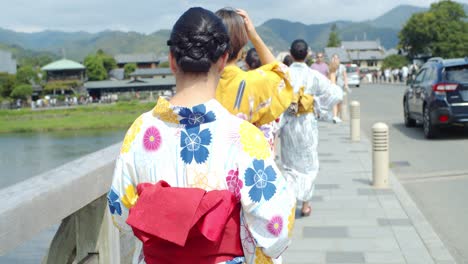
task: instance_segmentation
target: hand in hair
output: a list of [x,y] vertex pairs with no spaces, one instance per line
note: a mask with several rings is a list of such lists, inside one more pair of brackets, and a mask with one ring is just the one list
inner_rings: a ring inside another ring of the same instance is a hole
[[236,9],[236,13],[240,15],[243,18],[245,27],[248,35],[251,40],[256,34],[256,30],[248,14],[245,10],[240,9]]
[[256,31],[254,26],[246,11],[241,9],[237,9],[236,11],[244,20],[244,24],[249,38],[257,52],[259,57],[262,64],[263,65],[275,62],[275,58],[269,49],[263,41]]

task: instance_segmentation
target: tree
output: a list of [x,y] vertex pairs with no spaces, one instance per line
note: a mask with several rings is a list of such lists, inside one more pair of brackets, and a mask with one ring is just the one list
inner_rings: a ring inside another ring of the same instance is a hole
[[124,72],[125,78],[129,78],[131,73],[132,73],[136,70],[137,66],[135,63],[127,63],[129,64],[125,64],[124,68]]
[[340,47],[341,45],[341,41],[339,37],[337,32],[337,28],[336,24],[333,24],[331,28],[331,30],[328,41],[327,46],[328,47]]
[[26,100],[27,99],[32,95],[33,91],[32,86],[29,84],[21,84],[17,86],[15,86],[15,87],[12,92],[11,91],[10,97],[17,99],[22,99]]
[[86,66],[86,72],[89,80],[92,81],[99,81],[107,79],[108,75],[108,74],[103,64],[103,60],[99,56],[93,55],[89,55],[85,58],[84,63],[85,68]]
[[107,79],[109,71],[117,67],[117,64],[114,58],[110,55],[106,54],[103,50],[99,49],[95,54],[90,54],[84,59],[84,64],[87,70],[87,74],[90,81],[98,81]]
[[395,69],[395,68],[399,69],[404,66],[409,64],[409,62],[407,58],[404,56],[395,54],[393,55],[387,56],[383,61],[382,68],[385,69],[389,68],[391,69]]
[[409,57],[415,57],[419,55],[424,55],[448,58],[459,57],[465,57],[468,53],[468,27],[467,17],[462,5],[450,0],[445,0],[431,4],[429,11],[415,14],[411,17],[400,32],[399,35],[400,42],[399,43],[400,47],[408,53]]
[[107,72],[111,71],[113,69],[117,68],[117,64],[115,59],[111,55],[107,54],[101,49],[99,49],[96,54],[96,56],[100,57],[102,59],[104,68],[105,68]]
[[11,93],[16,84],[16,76],[14,75],[9,74],[5,73],[0,73],[0,96],[5,98],[10,96]]
[[32,68],[34,67],[28,66],[23,66],[19,68],[16,75],[16,80],[18,84],[31,84],[31,82],[38,83],[40,80],[39,76],[37,71]]

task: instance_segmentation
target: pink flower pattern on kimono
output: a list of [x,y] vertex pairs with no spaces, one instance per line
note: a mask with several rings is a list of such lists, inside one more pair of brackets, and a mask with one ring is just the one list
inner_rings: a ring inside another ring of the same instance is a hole
[[243,182],[239,179],[239,173],[238,169],[234,170],[230,170],[228,173],[228,175],[226,178],[226,182],[228,186],[229,191],[233,193],[238,201],[241,199],[241,195],[240,190],[241,190],[243,186]]
[[157,151],[159,148],[161,144],[161,136],[159,130],[154,126],[150,126],[145,132],[143,138],[143,145],[146,151]]
[[283,219],[279,216],[274,216],[269,222],[267,226],[268,231],[273,235],[275,236],[279,236],[282,230],[283,226]]

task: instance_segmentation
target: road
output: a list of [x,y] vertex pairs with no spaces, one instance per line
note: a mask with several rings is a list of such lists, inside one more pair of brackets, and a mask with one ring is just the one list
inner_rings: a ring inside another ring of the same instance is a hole
[[446,130],[440,139],[428,140],[424,138],[421,125],[414,128],[405,128],[403,121],[402,98],[406,87],[401,85],[379,84],[381,85],[364,85],[359,88],[353,88],[350,100],[358,100],[361,105],[361,128],[370,139],[372,125],[377,122],[384,122],[389,126],[390,140],[390,155],[391,169],[405,187],[408,192],[459,263],[468,263],[468,129],[458,128]]

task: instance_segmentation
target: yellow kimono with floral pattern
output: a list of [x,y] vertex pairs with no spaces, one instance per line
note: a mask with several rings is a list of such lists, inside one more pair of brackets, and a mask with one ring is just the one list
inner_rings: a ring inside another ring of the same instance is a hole
[[288,108],[291,103],[293,92],[289,77],[289,68],[285,65],[276,61],[275,63],[267,64],[257,69],[249,71],[244,71],[236,66],[226,66],[216,91],[216,99],[231,113],[259,127],[272,122],[276,119]]

